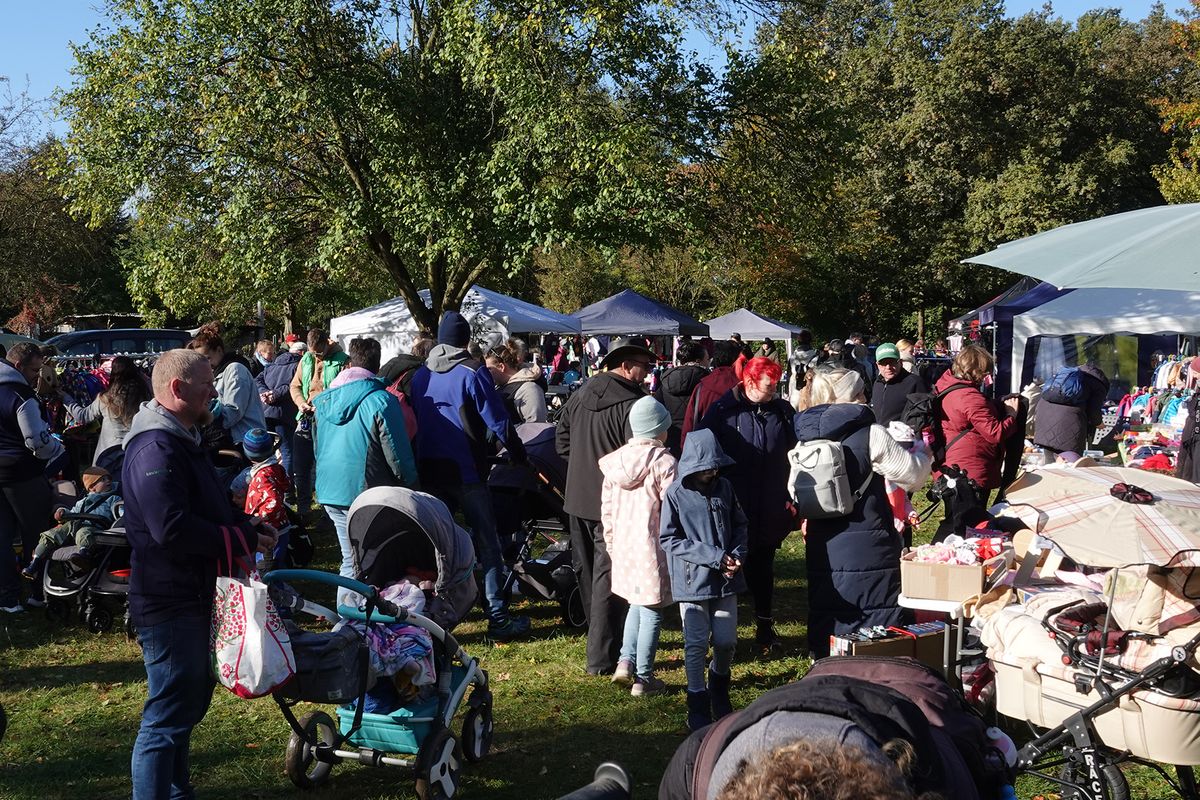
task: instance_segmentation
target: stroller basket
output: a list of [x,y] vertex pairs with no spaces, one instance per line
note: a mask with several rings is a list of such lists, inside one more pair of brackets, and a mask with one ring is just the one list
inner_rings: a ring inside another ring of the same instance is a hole
[[278,691],[280,695],[291,700],[335,704],[348,703],[357,698],[374,683],[374,676],[370,673],[369,662],[362,638],[355,630],[347,627],[331,632],[310,632],[289,623],[288,629],[296,665],[295,676]]

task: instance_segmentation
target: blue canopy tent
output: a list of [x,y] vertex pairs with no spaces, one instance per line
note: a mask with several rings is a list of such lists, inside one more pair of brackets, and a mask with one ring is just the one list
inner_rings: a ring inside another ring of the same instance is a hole
[[671,307],[648,298],[631,289],[627,289],[614,295],[585,307],[571,315],[579,320],[584,335],[590,335],[707,336],[709,332],[708,326]]
[[963,332],[975,327],[982,327],[992,321],[984,319],[996,306],[1015,301],[1037,287],[1041,283],[1037,278],[1023,277],[1020,280],[981,306],[967,313],[949,321],[948,326],[951,331]]
[[1017,315],[1038,307],[1073,290],[1060,289],[1048,283],[1040,282],[1028,291],[982,309],[979,318],[980,327],[993,326],[994,345],[993,350],[996,360],[996,387],[1000,393],[1007,391],[1018,391],[1027,379],[1022,376],[1022,380],[1014,382],[1011,368],[1012,362],[1013,334],[1013,317]]

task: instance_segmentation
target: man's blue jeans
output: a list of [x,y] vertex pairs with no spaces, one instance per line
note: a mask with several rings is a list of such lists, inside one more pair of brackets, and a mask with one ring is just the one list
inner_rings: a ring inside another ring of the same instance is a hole
[[284,419],[267,420],[267,429],[280,435],[280,462],[291,483],[295,486],[295,481],[292,462],[293,442],[296,425],[294,418],[285,417]]
[[432,485],[424,487],[427,491],[445,502],[452,512],[459,506],[471,532],[477,559],[484,569],[484,586],[489,622],[503,625],[508,619],[507,605],[501,591],[505,578],[505,573],[490,492],[484,482],[455,485]]
[[190,783],[189,754],[191,731],[206,715],[215,685],[210,668],[209,645],[210,620],[205,617],[185,617],[172,619],[152,626],[139,627],[137,631],[147,673],[148,693],[132,755],[133,800],[182,800],[196,796]]

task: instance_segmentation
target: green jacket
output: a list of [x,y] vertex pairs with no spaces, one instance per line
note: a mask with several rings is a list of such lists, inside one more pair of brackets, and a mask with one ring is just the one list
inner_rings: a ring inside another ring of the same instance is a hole
[[[344,368],[348,366],[349,360],[347,354],[339,349],[331,353],[327,353],[323,359],[321,378],[323,390],[329,388],[331,383]],[[306,352],[300,361],[298,367],[301,378],[301,395],[304,400],[309,401],[313,374],[316,358],[312,352]],[[301,418],[304,412],[298,412],[297,419]]]

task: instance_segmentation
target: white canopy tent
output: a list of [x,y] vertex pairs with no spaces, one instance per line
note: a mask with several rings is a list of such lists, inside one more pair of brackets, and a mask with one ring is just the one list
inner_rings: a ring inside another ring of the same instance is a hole
[[1021,377],[1028,339],[1037,336],[1099,335],[1110,334],[1192,334],[1200,332],[1200,292],[1173,290],[1139,290],[1108,288],[1089,288],[1076,290],[1014,317],[1012,365],[1014,379]]
[[790,363],[793,346],[792,338],[806,329],[785,323],[760,315],[745,308],[741,308],[728,314],[706,321],[712,339],[726,339],[734,333],[738,333],[744,341],[770,339],[774,341],[783,340],[786,345],[786,354]]
[[[543,333],[576,334],[581,332],[579,320],[476,285],[467,292],[460,309],[465,318],[471,323],[473,336],[490,346],[496,346],[513,333]],[[346,348],[351,338],[372,337],[380,342],[383,362],[401,353],[408,352],[419,328],[402,297],[398,297],[356,312],[332,319],[330,323],[330,335]],[[421,290],[420,294],[426,305],[430,305],[429,290]]]

